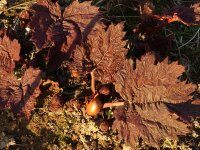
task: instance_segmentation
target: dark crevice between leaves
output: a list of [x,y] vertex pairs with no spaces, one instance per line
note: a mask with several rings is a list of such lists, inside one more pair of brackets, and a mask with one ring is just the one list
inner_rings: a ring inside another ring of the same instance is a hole
[[[81,34],[81,32],[78,26],[75,21],[69,20],[67,21],[75,27],[76,36],[71,44],[72,45],[68,45],[67,40],[66,42],[65,38],[60,41],[55,43],[55,46],[50,49],[49,56],[49,62],[47,68],[48,68],[47,71],[49,74],[54,72],[61,64],[64,60],[69,60],[71,56],[71,55],[75,49],[77,45],[81,43],[82,39]],[[67,35],[65,36],[69,36],[71,35]]]
[[[194,118],[200,118],[200,106],[197,104],[192,104],[192,101],[189,101],[185,103],[175,104],[177,105],[173,104],[167,104],[168,107],[175,112],[180,115],[182,119],[185,120],[190,121]],[[196,100],[199,101],[200,101],[200,100]]]
[[[50,26],[50,25],[54,23],[54,21],[51,17],[52,14],[51,13],[48,8],[44,7],[45,6],[37,5],[37,4],[32,6],[32,11],[33,9],[36,13],[37,11],[40,12],[45,12],[44,17],[42,19],[39,17],[43,17],[39,14],[37,14],[30,20],[32,20],[30,24],[30,27],[34,30],[34,34],[32,34],[32,39],[35,43],[37,47],[37,48],[41,49],[46,46],[45,45],[47,37],[46,33],[48,30]],[[39,21],[40,21],[40,24],[36,23]],[[40,26],[35,26],[38,25]],[[36,19],[37,18],[39,19]]]

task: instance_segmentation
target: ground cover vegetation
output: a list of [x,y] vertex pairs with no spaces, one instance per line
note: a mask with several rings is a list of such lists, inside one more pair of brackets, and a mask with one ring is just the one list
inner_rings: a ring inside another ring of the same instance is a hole
[[199,123],[200,111],[199,87],[200,81],[200,46],[200,2],[175,0],[171,1],[149,0],[95,0],[91,1],[65,0],[43,0],[11,1],[1,0],[0,5],[1,18],[0,25],[0,118],[0,149],[122,149],[200,149],[200,127]]

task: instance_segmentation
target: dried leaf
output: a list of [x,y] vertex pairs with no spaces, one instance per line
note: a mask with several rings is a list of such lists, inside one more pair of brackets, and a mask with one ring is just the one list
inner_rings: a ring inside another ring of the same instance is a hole
[[4,37],[0,39],[0,67],[4,69],[9,72],[12,72],[15,67],[15,61],[19,61],[20,57],[20,55],[19,57],[21,47],[17,40],[13,39],[15,40],[10,40],[10,38],[5,35],[4,36]]
[[141,61],[137,60],[136,63],[136,69],[134,70],[130,62],[127,61],[125,69],[119,70],[115,77],[115,88],[117,92],[121,95],[124,100],[127,100],[132,103],[143,103],[141,104],[148,103],[158,102],[175,103],[180,103],[185,102],[191,98],[190,94],[195,90],[196,86],[192,84],[186,84],[186,82],[182,82],[177,79],[184,71],[184,67],[174,62],[169,65],[167,59],[160,63],[155,64],[155,56],[149,53],[141,58]]
[[106,32],[102,29],[97,30],[96,33],[88,36],[88,40],[89,46],[91,50],[90,55],[91,60],[93,61],[96,68],[95,73],[95,77],[100,81],[104,83],[112,82],[114,74],[123,67],[125,58],[127,51],[126,47],[125,49],[126,41],[123,41],[124,34],[123,29],[123,24],[119,24],[115,25],[111,24],[107,30]]
[[47,81],[43,82],[43,86],[44,86],[48,85],[48,91],[49,91],[51,95],[56,95],[60,92],[61,88],[59,87],[59,83],[58,82],[54,82],[54,81],[48,79]]
[[38,69],[30,68],[26,70],[24,76],[23,76],[21,81],[23,88],[23,101],[21,103],[21,109],[18,110],[23,113],[26,117],[26,118],[30,118],[31,114],[31,111],[34,110],[35,106],[34,108],[36,102],[36,98],[39,96],[40,92],[40,91],[39,87],[42,81],[41,76],[42,78],[42,71]]
[[169,110],[165,104],[153,104],[146,105],[142,106],[135,105],[131,106],[130,104],[126,110],[124,107],[118,109],[114,111],[115,120],[112,127],[113,129],[118,131],[118,136],[122,139],[124,139],[127,143],[133,147],[135,147],[137,143],[139,138],[142,138],[144,142],[150,146],[154,147],[159,148],[160,139],[161,140],[166,138],[173,139],[177,139],[177,135],[184,135],[189,132],[189,128],[188,130],[187,125],[179,120],[178,121],[179,116]]
[[0,69],[0,108],[2,109],[9,108],[9,107],[13,108],[17,105],[18,105],[22,98],[22,89],[20,85],[20,82],[11,74],[2,69]]
[[72,21],[67,21],[69,22],[63,22],[64,29],[65,28],[66,28],[68,32],[67,33],[67,43],[68,47],[70,50],[74,50],[76,47],[76,45],[80,44],[82,41],[81,31],[79,27],[78,28],[77,24]]

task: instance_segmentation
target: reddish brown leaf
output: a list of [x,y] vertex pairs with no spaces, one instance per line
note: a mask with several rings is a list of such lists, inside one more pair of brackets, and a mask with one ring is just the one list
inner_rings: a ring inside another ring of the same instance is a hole
[[[52,2],[52,0],[37,0],[37,3],[32,6],[33,10],[34,10],[35,7],[37,9],[34,11],[41,11],[42,14],[40,15],[47,15],[49,13],[52,19],[54,19],[55,22],[56,20],[56,19],[61,17],[61,12],[59,4],[56,2]],[[47,8],[47,9],[38,10],[40,9],[38,8]],[[47,10],[48,9],[48,11],[43,11],[46,10]],[[39,12],[38,12],[39,14],[41,13]],[[40,6],[37,6],[38,5]],[[37,15],[37,12],[36,13]]]
[[123,41],[124,34],[123,29],[123,24],[113,25],[112,23],[107,30],[101,29],[97,30],[95,34],[92,34],[88,36],[88,40],[89,46],[91,50],[90,55],[91,60],[93,61],[96,68],[95,73],[95,77],[100,81],[104,83],[112,82],[114,74],[123,67],[125,58],[127,51],[126,47],[125,49],[126,41]]
[[96,67],[95,76],[98,80],[105,83],[112,82],[112,77],[115,72],[121,67],[123,66],[123,62],[127,51],[128,50],[124,48],[126,43],[126,42],[122,40],[123,37],[125,33],[123,31],[123,24],[119,24],[115,26],[111,24],[107,31],[104,30],[104,28],[99,28],[91,33],[88,37],[88,43],[77,47],[72,56],[74,60],[70,65],[70,70],[74,71],[74,70],[78,72],[80,74],[84,74],[89,72]]
[[74,59],[74,60],[71,64],[70,62],[69,69],[72,71],[70,72],[76,71],[80,74],[86,74],[92,71],[92,69],[94,69],[92,61],[91,61],[89,56],[90,52],[89,48],[85,46],[78,46],[74,52],[72,56]]
[[79,44],[83,41],[85,41],[88,35],[98,28],[104,27],[100,20],[101,17],[98,10],[97,6],[91,6],[91,2],[87,2],[79,3],[78,1],[74,1],[70,6],[66,7],[62,17],[58,3],[52,3],[52,2],[48,4],[48,0],[43,1],[38,1],[37,4],[33,5],[32,10],[34,14],[32,18],[31,25],[32,30],[33,28],[33,33],[32,38],[35,42],[36,46],[40,49],[48,46],[51,46],[48,58],[49,59],[48,70],[49,73],[53,72],[61,64],[63,60],[68,60],[78,44]]
[[20,82],[11,74],[0,68],[0,108],[2,109],[11,107],[12,109],[17,105],[18,105],[22,98],[22,89],[20,85]]
[[115,76],[115,88],[117,92],[121,95],[124,100],[127,100],[132,103],[143,103],[141,104],[148,103],[159,102],[176,103],[180,103],[185,102],[191,98],[190,94],[195,90],[196,86],[192,84],[187,84],[178,80],[178,78],[184,71],[184,66],[179,65],[175,62],[168,64],[167,58],[162,63],[155,64],[155,56],[149,53],[141,58],[141,61],[137,60],[136,63],[136,69],[134,70],[130,62],[127,61],[126,65],[124,69],[118,71],[118,72]]
[[184,123],[177,119],[180,118],[174,113],[169,110],[165,104],[150,104],[148,105],[143,106],[139,106],[137,105],[133,106],[129,105],[127,109],[123,108],[116,109],[114,113],[115,119],[115,120],[112,127],[113,129],[118,131],[118,136],[122,139],[123,139],[130,145],[134,148],[135,147],[137,143],[139,138],[142,138],[147,145],[154,147],[159,148],[160,139],[161,140],[166,138],[173,139],[177,139],[177,135],[184,135],[189,132],[189,129],[187,128],[187,124]]
[[0,39],[0,67],[5,69],[5,70],[9,72],[13,71],[13,70],[15,67],[15,61],[19,61],[20,57],[20,55],[19,57],[21,47],[17,40],[10,40],[10,38],[5,35],[4,36],[4,37]]
[[32,68],[28,68],[30,69],[27,69],[23,77],[22,78],[21,82],[23,87],[23,102],[21,102],[21,108],[20,110],[28,119],[31,115],[31,111],[34,110],[35,102],[36,104],[36,99],[39,95],[40,94],[40,90],[39,87],[42,81],[41,76],[42,78],[42,74],[41,70]]
[[[75,48],[69,49],[68,48],[68,47],[66,43],[67,42],[60,44],[58,44],[50,49],[50,51],[48,55],[49,62],[47,68],[48,66],[48,73],[52,73],[54,71],[59,67],[63,60],[68,60],[70,58],[71,54],[74,51],[71,51]],[[75,43],[74,46],[76,46]],[[56,58],[55,56],[56,54]]]
[[79,27],[72,21],[67,21],[69,22],[63,22],[64,29],[65,28],[69,29],[66,31],[68,31],[67,36],[67,44],[69,49],[75,49],[76,47],[76,45],[80,44],[82,40],[81,31]]
[[172,11],[174,14],[174,16],[172,17],[176,18],[177,16],[177,21],[181,21],[183,24],[190,25],[199,25],[200,23],[200,3],[197,3],[195,4],[190,7],[179,6],[175,7]]
[[91,1],[87,1],[80,3],[79,4],[78,0],[75,0],[72,4],[67,7],[66,8],[64,12],[63,17],[68,20],[71,20],[77,23],[80,28],[82,32],[86,32],[86,30],[91,30],[95,25],[98,28],[99,25],[101,27],[102,24],[99,24],[100,15],[98,9],[98,7],[94,6],[91,5]]
[[58,43],[62,43],[66,41],[66,33],[68,32],[64,31],[64,30],[61,22],[56,22],[52,24],[47,31],[46,36],[47,34],[47,38],[50,42],[51,40],[52,45],[54,46]]
[[23,113],[27,118],[29,118],[31,114],[31,112],[34,108],[36,98],[40,93],[39,86],[41,82],[41,72],[40,70],[31,68],[27,69],[23,77],[22,78],[21,83],[10,73],[1,68],[0,69],[0,108],[5,109],[3,108],[8,108],[10,107],[15,114]]
[[200,3],[197,3],[189,7],[183,6],[182,5],[174,7],[167,13],[164,14],[166,15],[154,15],[154,17],[155,17],[159,20],[163,20],[168,23],[174,22],[177,21],[182,22],[184,24],[189,26],[190,25],[199,25],[200,23]]
[[93,34],[94,31],[100,28],[100,29],[105,28],[104,24],[101,21],[101,16],[102,16],[100,12],[98,11],[98,7],[94,6],[91,5],[91,1],[87,1],[80,3],[79,4],[78,0],[75,0],[70,6],[66,7],[66,8],[63,15],[64,19],[69,21],[69,20],[75,24],[79,27],[82,33],[83,34],[78,36],[81,36],[83,41],[85,41],[87,38],[87,36]]
[[58,43],[65,43],[68,48],[68,49],[72,49],[70,48],[74,46],[73,45],[79,44],[82,39],[81,32],[78,26],[72,21],[58,21],[51,25],[47,32],[47,39],[49,39],[55,46]]
[[47,32],[50,26],[51,25],[55,23],[61,16],[61,11],[59,6],[58,3],[54,3],[50,0],[38,0],[36,4],[34,4],[31,8],[32,13],[33,11],[33,16],[31,17],[31,21],[30,26],[32,30],[32,39],[35,43],[37,47],[37,48],[41,49],[47,46],[48,45]]

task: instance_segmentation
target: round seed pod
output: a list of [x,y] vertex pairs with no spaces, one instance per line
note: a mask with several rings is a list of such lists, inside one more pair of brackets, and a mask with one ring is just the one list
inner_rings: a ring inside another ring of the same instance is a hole
[[101,111],[103,104],[100,99],[98,95],[97,97],[95,97],[91,100],[88,102],[86,102],[86,113],[91,116],[95,116]]

